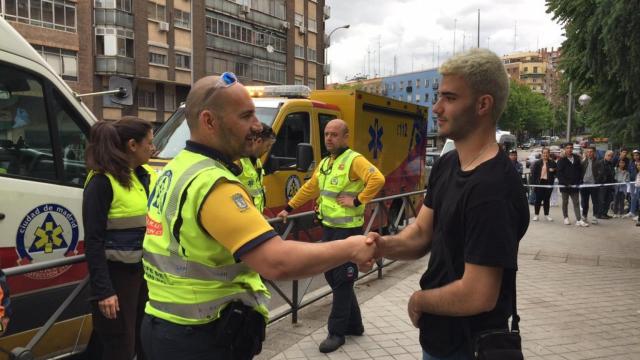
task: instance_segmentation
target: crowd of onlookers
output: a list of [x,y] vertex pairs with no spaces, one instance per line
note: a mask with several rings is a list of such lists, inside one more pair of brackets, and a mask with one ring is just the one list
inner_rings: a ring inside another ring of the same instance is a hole
[[[616,152],[607,150],[602,158],[598,158],[595,147],[585,147],[582,156],[575,153],[572,142],[563,145],[562,154],[554,160],[548,147],[543,148],[539,159],[532,164],[528,180],[530,187],[529,201],[534,207],[533,221],[539,221],[542,207],[546,221],[554,221],[549,214],[550,201],[555,188],[559,189],[564,225],[570,225],[569,210],[569,201],[571,201],[576,221],[574,225],[586,227],[601,220],[615,218],[633,218],[636,226],[640,226],[638,218],[640,191],[640,149],[633,150],[630,154],[628,149],[623,148]],[[517,155],[513,149],[510,154],[518,172],[522,174],[522,166],[517,160]],[[591,208],[592,217],[588,217]]]

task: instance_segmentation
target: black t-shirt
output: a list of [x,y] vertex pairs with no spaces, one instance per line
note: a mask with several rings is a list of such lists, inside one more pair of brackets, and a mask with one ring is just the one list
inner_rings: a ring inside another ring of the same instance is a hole
[[[499,299],[494,310],[467,318],[472,334],[485,329],[505,328],[512,311],[513,282],[517,268],[517,255],[519,241],[526,232],[529,222],[529,209],[521,179],[506,154],[501,151],[493,158],[466,172],[461,170],[457,151],[451,151],[436,162],[431,172],[424,204],[434,210],[434,220],[431,253],[428,266],[420,281],[421,289],[439,288],[463,277],[465,262],[478,265],[500,267],[504,269]],[[435,356],[446,356],[466,342],[463,318],[433,315],[425,313],[420,320],[420,342],[426,352]],[[447,257],[451,258],[455,279],[450,275]]]

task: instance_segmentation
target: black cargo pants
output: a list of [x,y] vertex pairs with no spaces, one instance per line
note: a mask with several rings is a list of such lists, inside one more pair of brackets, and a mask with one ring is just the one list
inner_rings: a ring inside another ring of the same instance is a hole
[[[331,311],[328,321],[328,332],[332,335],[344,336],[353,333],[361,333],[363,329],[363,325],[359,306],[354,289],[354,283],[358,276],[358,269],[356,264],[349,262],[328,271],[324,274],[327,282],[333,290],[333,299]],[[335,228],[323,226],[323,233],[322,242],[344,239],[353,235],[362,235],[362,228]]]

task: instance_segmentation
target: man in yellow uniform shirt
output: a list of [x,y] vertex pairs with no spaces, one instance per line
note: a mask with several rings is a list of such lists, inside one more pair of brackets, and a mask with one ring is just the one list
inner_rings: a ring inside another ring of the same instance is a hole
[[354,236],[339,242],[317,244],[282,240],[255,207],[246,189],[237,177],[241,170],[233,161],[249,156],[256,136],[263,130],[255,114],[255,106],[247,91],[231,72],[220,75],[201,78],[193,86],[186,100],[186,115],[191,137],[184,148],[163,170],[150,197],[146,233],[143,245],[143,263],[149,291],[141,333],[146,357],[154,360],[177,359],[250,359],[261,350],[268,313],[265,302],[270,295],[260,276],[275,280],[309,277],[327,270],[347,261],[364,262],[374,254],[375,247],[367,245],[364,236]]
[[[365,206],[379,191],[384,185],[385,179],[381,172],[363,156],[348,148],[349,128],[342,119],[333,119],[326,125],[324,133],[325,146],[331,155],[322,160],[311,178],[290,201],[288,206],[277,215],[286,220],[288,213],[310,200],[318,198],[318,211],[323,227],[323,242],[328,242],[362,234]],[[357,299],[353,288],[358,272],[356,264],[348,262],[325,272],[325,277],[333,292],[333,300],[331,312],[328,322],[328,337],[319,345],[319,350],[324,353],[333,352],[345,343],[345,335],[362,335],[364,329]]]

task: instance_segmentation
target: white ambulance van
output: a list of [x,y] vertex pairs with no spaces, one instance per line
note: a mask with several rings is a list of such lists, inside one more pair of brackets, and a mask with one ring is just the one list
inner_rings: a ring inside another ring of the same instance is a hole
[[[83,253],[83,233],[81,215],[83,184],[87,172],[84,163],[84,148],[90,126],[97,120],[72,90],[22,37],[4,19],[0,18],[0,263],[3,269],[61,258]],[[63,266],[8,278],[13,306],[13,315],[6,334],[0,341],[1,350],[10,351],[18,346],[25,346],[36,331],[62,302],[71,289],[88,274],[84,264]],[[86,296],[80,296],[74,305],[64,313],[52,330],[33,350],[35,357],[47,357],[71,352],[86,344],[91,326]],[[0,359],[5,358],[4,351],[0,351]]]

